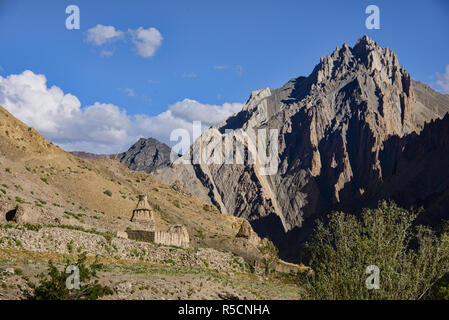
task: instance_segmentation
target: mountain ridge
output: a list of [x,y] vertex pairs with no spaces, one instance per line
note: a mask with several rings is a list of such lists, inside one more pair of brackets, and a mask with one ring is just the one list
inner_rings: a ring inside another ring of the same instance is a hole
[[[260,236],[268,236],[279,246],[290,247],[285,242],[285,235],[290,232],[299,233],[303,239],[311,230],[311,222],[348,201],[358,201],[381,186],[383,180],[387,179],[385,168],[392,160],[387,157],[379,158],[385,143],[392,135],[401,138],[414,133],[418,135],[429,122],[443,117],[449,110],[449,96],[440,94],[413,80],[404,67],[400,67],[397,55],[390,48],[383,48],[365,35],[352,48],[345,44],[326,57],[322,57],[309,76],[292,79],[279,89],[265,89],[254,91],[241,111],[209,130],[217,130],[225,140],[227,129],[275,129],[279,131],[279,169],[275,175],[262,176],[258,165],[215,165],[197,164],[185,165],[179,160],[172,165],[155,172],[156,176],[167,182],[176,177],[183,181],[185,189],[205,199],[204,194],[224,213],[247,218]],[[198,139],[192,148],[213,146]],[[187,154],[182,160],[191,160]],[[306,220],[307,228],[303,228]]]

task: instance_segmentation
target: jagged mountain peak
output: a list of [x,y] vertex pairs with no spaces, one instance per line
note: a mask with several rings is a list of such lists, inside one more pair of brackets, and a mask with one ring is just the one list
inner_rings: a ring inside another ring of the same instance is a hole
[[[184,183],[184,188],[201,197],[205,196],[223,212],[247,218],[260,235],[269,237],[277,244],[285,249],[283,254],[290,255],[289,241],[300,242],[307,236],[316,218],[337,208],[353,208],[347,204],[361,203],[370,205],[380,199],[398,195],[402,192],[415,192],[415,181],[405,185],[401,181],[410,172],[422,169],[423,163],[418,158],[416,168],[406,165],[413,150],[419,150],[420,157],[424,157],[427,151],[408,146],[408,154],[404,154],[404,145],[412,143],[427,144],[426,139],[408,139],[407,137],[419,135],[428,122],[443,117],[449,110],[449,98],[413,80],[403,67],[399,66],[399,59],[392,49],[382,47],[365,35],[352,47],[344,43],[330,55],[322,57],[309,76],[291,79],[282,88],[253,91],[247,103],[240,112],[225,120],[217,128],[224,138],[227,129],[241,130],[256,129],[274,129],[278,131],[278,170],[274,175],[262,176],[260,167],[249,164],[241,165],[175,165],[156,174],[163,180],[178,179]],[[432,193],[436,186],[429,182],[429,187],[419,195],[427,199],[437,195]],[[438,181],[445,189],[449,174],[446,170]],[[384,188],[388,179],[391,192],[379,195],[380,188]],[[399,178],[397,167],[401,162],[406,169]],[[435,131],[441,131],[444,125],[434,123]],[[414,204],[424,204],[417,196]],[[205,139],[202,147],[207,148],[209,139]],[[438,215],[438,208],[430,208]],[[446,145],[436,144],[440,149]]]
[[326,81],[342,79],[347,77],[348,73],[369,73],[378,72],[382,78],[382,80],[386,80],[390,79],[394,80],[398,77],[398,73],[406,74],[405,70],[399,67],[399,61],[394,51],[386,47],[381,47],[369,37],[365,36],[358,40],[354,46],[350,47],[348,44],[344,43],[342,47],[337,47],[333,53],[327,56],[321,57],[320,61],[314,69],[311,75],[313,79],[314,84],[319,85]]

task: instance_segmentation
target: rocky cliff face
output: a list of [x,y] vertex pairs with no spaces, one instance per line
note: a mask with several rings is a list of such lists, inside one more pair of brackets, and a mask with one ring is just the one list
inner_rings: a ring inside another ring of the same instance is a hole
[[[242,111],[204,133],[191,148],[212,148],[232,135],[234,143],[243,143],[246,154],[254,154],[249,143],[242,141],[242,135],[251,129],[277,129],[277,153],[278,169],[275,174],[262,175],[263,168],[257,160],[252,164],[194,164],[189,153],[170,166],[155,173],[169,184],[177,179],[184,183],[185,189],[213,202],[222,212],[247,218],[260,236],[268,236],[280,247],[282,256],[292,256],[293,248],[308,235],[315,219],[335,209],[355,210],[372,204],[383,198],[394,198],[403,205],[426,205],[433,217],[448,217],[449,177],[447,163],[448,146],[446,142],[448,119],[440,120],[449,110],[449,96],[440,94],[420,83],[413,81],[405,69],[400,67],[397,55],[390,48],[382,48],[366,35],[351,48],[347,44],[322,59],[309,76],[293,79],[281,88],[273,90],[268,88],[253,92]],[[434,205],[432,199],[438,199],[438,205]]]
[[132,170],[137,171],[142,171],[150,173],[159,168],[167,166],[171,163],[170,158],[171,149],[167,145],[152,138],[145,139],[141,138],[126,152],[118,154],[117,156],[119,160]]

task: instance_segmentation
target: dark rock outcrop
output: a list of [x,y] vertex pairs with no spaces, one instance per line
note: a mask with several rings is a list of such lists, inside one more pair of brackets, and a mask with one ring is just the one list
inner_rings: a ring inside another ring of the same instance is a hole
[[170,158],[171,148],[165,144],[153,138],[149,138],[147,139],[141,138],[125,152],[116,154],[97,154],[80,151],[74,151],[70,153],[80,158],[93,160],[102,159],[107,159],[116,158],[132,170],[137,171],[143,171],[147,173],[151,173],[157,169],[168,166],[171,162]]
[[151,173],[157,169],[168,166],[171,162],[170,160],[171,148],[165,144],[155,139],[151,138],[145,139],[141,138],[127,151],[117,155],[118,159],[130,169],[136,171],[143,171],[147,173]]

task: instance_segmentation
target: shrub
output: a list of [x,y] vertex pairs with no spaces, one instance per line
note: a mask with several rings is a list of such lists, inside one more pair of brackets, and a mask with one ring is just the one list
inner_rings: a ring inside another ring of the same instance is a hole
[[434,287],[432,291],[431,299],[442,300],[449,300],[449,274],[447,274],[441,279],[440,279]]
[[14,271],[15,275],[22,276],[24,275],[22,274],[24,274],[22,269],[18,268],[17,267]]
[[205,235],[202,229],[198,230],[197,229],[197,234],[195,235],[197,238],[204,239],[205,237]]
[[[48,275],[41,274],[39,277],[41,281],[36,285],[34,285],[34,298],[37,300],[95,300],[103,296],[112,294],[113,292],[109,287],[100,285],[97,280],[90,282],[92,278],[97,278],[97,272],[102,266],[95,261],[93,265],[87,266],[86,263],[86,255],[81,253],[76,263],[72,263],[68,260],[66,261],[66,265],[63,271],[59,271],[51,260],[48,264]],[[69,265],[76,265],[79,269],[80,288],[69,290],[66,285],[66,280],[69,275],[64,272]]]
[[173,203],[177,208],[181,208],[181,204],[180,204],[179,200],[174,200]]
[[108,190],[105,190],[104,193],[105,194],[110,197],[112,197],[112,191]]
[[21,203],[22,204],[26,202],[21,198],[17,196],[15,198],[16,202]]
[[[446,233],[438,237],[429,228],[421,226],[413,227],[412,224],[418,213],[409,212],[391,203],[383,202],[379,203],[377,209],[365,209],[359,217],[339,212],[329,216],[326,224],[318,222],[316,229],[305,248],[310,260],[310,266],[313,270],[312,274],[302,278],[306,292],[306,298],[315,299],[420,299],[428,297],[433,285],[449,271],[449,237]],[[380,270],[380,289],[368,290],[365,284],[368,277],[366,270],[369,265],[376,265]]]

